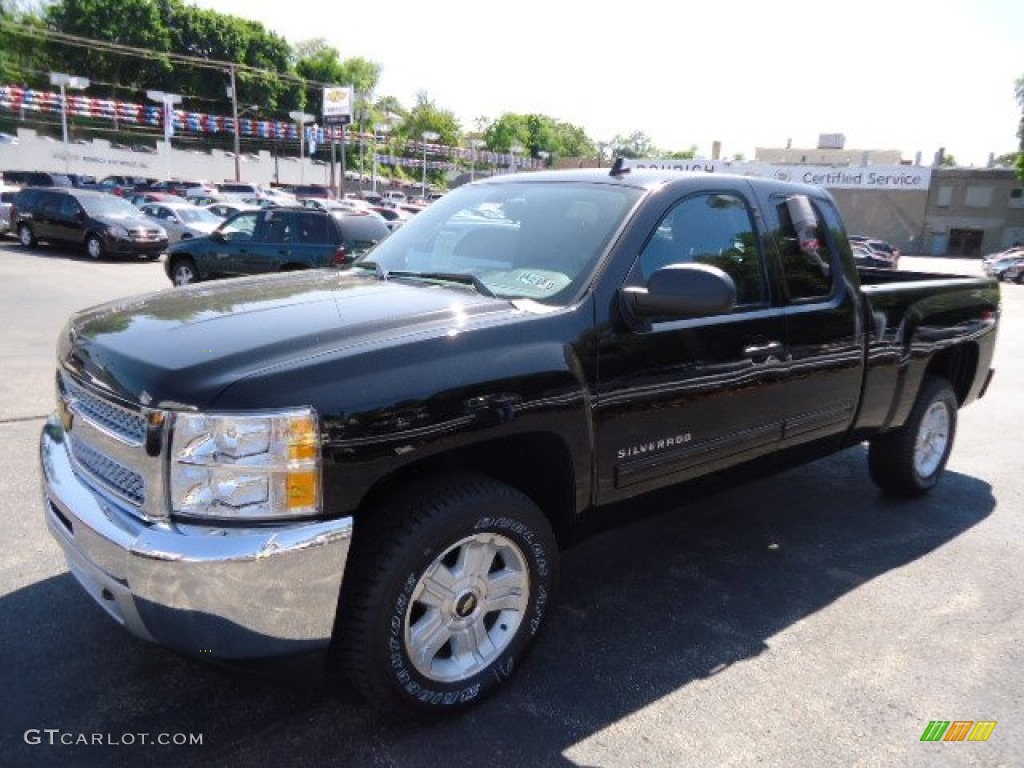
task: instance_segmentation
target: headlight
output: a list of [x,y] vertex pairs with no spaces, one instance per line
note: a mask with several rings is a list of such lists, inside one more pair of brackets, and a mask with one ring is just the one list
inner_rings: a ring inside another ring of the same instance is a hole
[[320,458],[317,417],[310,408],[282,412],[230,414],[178,414],[175,419],[171,448],[170,489],[172,514],[196,517],[249,520],[265,520],[316,515],[320,510]]
[[127,239],[129,236],[129,231],[125,227],[118,225],[111,225],[108,230],[115,238],[120,239]]

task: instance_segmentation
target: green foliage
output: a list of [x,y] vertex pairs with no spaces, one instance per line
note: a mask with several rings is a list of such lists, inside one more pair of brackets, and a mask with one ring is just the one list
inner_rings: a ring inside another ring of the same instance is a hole
[[29,28],[43,28],[43,21],[39,15],[25,8],[26,4],[15,0],[0,0],[0,84],[18,84],[29,85],[39,76],[39,72],[48,71],[48,56],[45,46],[40,45],[39,40],[31,35],[18,31],[16,27],[7,25],[22,25]]
[[[423,131],[437,131],[443,145],[466,146],[468,138],[482,138],[491,151],[506,153],[517,143],[526,157],[588,157],[597,154],[597,146],[582,128],[542,114],[505,114],[495,121],[479,115],[467,134],[456,117],[422,92],[411,110],[394,97],[376,95],[382,66],[361,57],[346,59],[322,37],[291,44],[259,23],[192,5],[189,0],[0,0],[0,83],[16,83],[37,88],[49,87],[47,73],[55,70],[90,78],[89,95],[143,102],[145,90],[156,89],[184,95],[186,109],[227,115],[230,111],[230,69],[234,69],[238,106],[259,105],[259,116],[279,120],[290,110],[300,109],[320,116],[323,85],[350,85],[355,89],[354,120],[365,128],[377,123],[389,123],[391,151],[401,152],[407,141],[418,147]],[[647,158],[659,152],[645,133],[639,131],[616,138],[611,145],[619,155]],[[81,45],[46,38],[54,32],[85,38]],[[695,148],[669,154],[677,158],[694,157]],[[110,44],[136,48],[146,53],[111,49]],[[1018,100],[1024,99],[1024,80],[1017,81]]]
[[615,154],[624,158],[635,159],[658,156],[658,151],[649,136],[641,131],[635,131],[628,136],[618,135],[613,138],[611,145]]

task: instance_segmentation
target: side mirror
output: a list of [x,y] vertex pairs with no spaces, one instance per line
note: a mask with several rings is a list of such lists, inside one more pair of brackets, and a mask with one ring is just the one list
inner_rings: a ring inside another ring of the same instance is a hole
[[666,317],[696,317],[727,313],[735,308],[737,291],[732,277],[719,268],[705,264],[687,263],[669,265],[658,270],[651,275],[646,287],[630,286],[620,290],[620,296],[627,313],[638,318]]
[[818,239],[820,224],[816,211],[808,198],[802,195],[795,195],[786,199],[786,207],[798,239],[800,250],[807,255],[817,258],[821,244]]
[[215,241],[222,242],[227,240],[225,233],[219,229],[212,231],[209,238]]

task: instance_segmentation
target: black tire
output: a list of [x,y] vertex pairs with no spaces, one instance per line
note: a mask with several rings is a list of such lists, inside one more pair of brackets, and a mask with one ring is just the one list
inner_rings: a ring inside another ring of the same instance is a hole
[[175,286],[182,286],[200,282],[201,278],[194,262],[192,258],[187,256],[181,256],[174,259],[172,263],[170,272],[172,281]]
[[96,233],[91,233],[85,237],[85,249],[88,256],[94,260],[100,260],[104,258],[106,254],[102,240]]
[[412,485],[365,516],[357,527],[341,593],[332,662],[373,707],[392,718],[437,716],[456,712],[480,701],[508,680],[537,634],[549,607],[557,577],[557,545],[549,523],[535,503],[517,490],[486,477],[459,473]]
[[869,444],[869,469],[872,480],[885,492],[896,497],[912,498],[923,495],[935,486],[943,473],[954,442],[959,404],[951,385],[943,378],[929,376],[924,379],[920,392],[907,421],[902,427],[875,437]]
[[22,246],[29,248],[33,248],[37,246],[38,242],[31,227],[26,223],[21,223],[18,227],[18,239]]

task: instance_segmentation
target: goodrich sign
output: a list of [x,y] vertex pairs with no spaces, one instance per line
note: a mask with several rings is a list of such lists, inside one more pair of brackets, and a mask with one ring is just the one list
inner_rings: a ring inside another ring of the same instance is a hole
[[624,160],[626,167],[734,174],[767,178],[818,185],[829,189],[862,189],[899,191],[903,190],[926,191],[930,185],[931,171],[930,167],[903,165],[832,166],[792,164],[782,165],[693,159],[687,160],[665,159]]

